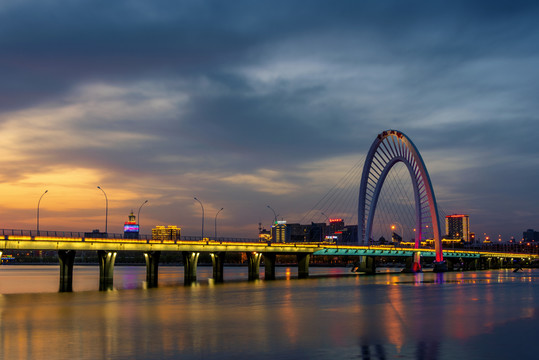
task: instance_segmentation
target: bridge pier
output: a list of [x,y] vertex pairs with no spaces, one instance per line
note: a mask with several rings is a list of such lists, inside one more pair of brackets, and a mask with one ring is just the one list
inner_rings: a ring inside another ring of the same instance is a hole
[[488,268],[491,269],[500,269],[500,260],[497,258],[490,258],[486,261],[488,261]]
[[158,265],[161,252],[159,251],[152,251],[146,252],[144,254],[146,265],[146,281],[149,288],[158,286]]
[[477,260],[475,259],[463,259],[464,263],[464,270],[469,271],[471,270],[472,271],[477,269]]
[[58,255],[60,267],[60,275],[59,292],[72,292],[73,268],[75,256],[76,251],[72,250],[58,250]]
[[265,272],[265,280],[275,280],[275,274],[276,254],[274,253],[264,253],[263,256],[264,256]]
[[302,279],[303,278],[308,278],[309,276],[309,268],[310,254],[297,254],[298,270],[298,278]]
[[196,282],[197,264],[200,252],[192,252],[184,251],[182,252],[184,267],[184,285],[188,285],[194,282]]
[[260,262],[262,255],[261,253],[252,252],[248,252],[247,254],[246,252],[248,263],[248,280],[250,281],[259,279],[259,268]]
[[481,257],[480,257],[478,261],[479,266],[478,270],[488,270],[489,268],[489,262],[487,258]]
[[447,260],[444,260],[439,262],[435,261],[433,263],[433,272],[438,273],[444,272],[448,271],[448,267]]
[[402,271],[402,272],[413,273],[417,273],[422,271],[421,262],[421,255],[419,251],[415,252],[414,252],[412,257],[408,257],[406,260],[405,267]]
[[224,264],[226,252],[216,252],[214,253],[210,253],[211,259],[212,259],[213,271],[213,278],[215,282],[223,282],[224,280]]
[[365,272],[365,273],[370,275],[376,273],[376,270],[375,257],[371,256],[359,256],[359,265],[357,271],[361,272]]
[[97,250],[100,272],[99,291],[113,290],[113,280],[115,259],[117,254],[116,252],[101,250]]

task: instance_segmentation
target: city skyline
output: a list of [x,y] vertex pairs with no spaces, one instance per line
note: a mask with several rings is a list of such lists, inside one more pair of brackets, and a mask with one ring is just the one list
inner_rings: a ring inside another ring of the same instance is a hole
[[439,205],[449,213],[469,213],[471,232],[519,239],[527,228],[539,228],[536,204],[539,193],[535,184],[538,152],[533,131],[539,110],[534,94],[538,93],[538,4],[525,2],[393,2],[377,4],[311,2],[308,7],[292,2],[158,2],[147,4],[126,1],[99,7],[92,3],[64,5],[57,2],[7,2],[0,7],[0,76],[0,122],[2,138],[0,187],[2,228],[36,228],[36,207],[40,198],[40,229],[88,231],[105,228],[105,200],[99,186],[108,194],[108,232],[120,233],[129,212],[149,200],[140,213],[142,233],[149,234],[156,225],[178,225],[186,235],[199,235],[201,209],[194,196],[204,203],[208,233],[219,210],[219,236],[256,237],[259,221],[267,228],[275,216],[266,205],[270,204],[282,218],[295,223],[364,155],[377,134],[386,129],[400,129],[414,141],[426,162]]

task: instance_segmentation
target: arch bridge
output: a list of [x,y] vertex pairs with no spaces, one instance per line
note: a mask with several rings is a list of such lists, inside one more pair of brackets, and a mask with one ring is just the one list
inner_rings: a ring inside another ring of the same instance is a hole
[[[406,166],[411,177],[415,201],[416,228],[415,235],[415,248],[419,248],[423,235],[424,223],[429,219],[432,224],[434,238],[436,262],[435,271],[444,271],[445,267],[444,263],[439,218],[436,200],[430,177],[425,164],[417,148],[407,135],[397,130],[387,130],[379,134],[371,145],[364,164],[360,186],[358,209],[358,239],[361,245],[369,245],[371,241],[373,223],[380,192],[390,170],[398,163],[402,163]],[[416,271],[420,270],[420,260],[416,258],[413,266]]]

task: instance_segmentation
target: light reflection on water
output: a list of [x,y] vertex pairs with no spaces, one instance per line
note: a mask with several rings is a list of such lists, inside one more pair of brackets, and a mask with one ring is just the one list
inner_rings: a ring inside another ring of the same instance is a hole
[[[298,275],[294,267],[277,269],[281,280],[246,282],[246,269],[239,267],[225,267],[225,284],[214,284],[211,280],[211,267],[200,267],[198,273],[199,283],[183,287],[183,270],[176,267],[161,267],[159,281],[163,286],[156,289],[141,289],[145,276],[145,267],[116,267],[114,281],[119,291],[97,292],[98,272],[94,267],[76,267],[74,293],[57,293],[58,267],[18,267],[0,268],[0,285],[2,289],[11,284],[22,290],[29,287],[43,288],[43,293],[10,294],[0,295],[0,358],[29,359],[49,358],[68,359],[108,358],[115,359],[157,359],[170,358],[195,359],[236,359],[249,357],[256,359],[483,359],[520,358],[539,350],[536,340],[539,271],[532,270],[516,273],[506,270],[455,273],[381,274],[375,276],[317,277],[305,280],[287,279]],[[311,273],[334,275],[346,273],[348,269],[312,268]]]

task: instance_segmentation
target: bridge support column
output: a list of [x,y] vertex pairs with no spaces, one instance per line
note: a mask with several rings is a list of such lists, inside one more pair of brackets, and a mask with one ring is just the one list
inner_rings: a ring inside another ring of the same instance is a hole
[[184,267],[184,285],[188,285],[196,281],[197,265],[199,256],[199,252],[187,252],[182,252]]
[[60,277],[59,292],[72,292],[73,268],[75,256],[76,251],[72,250],[59,250],[58,255],[60,267]]
[[100,272],[100,276],[99,291],[113,290],[113,280],[115,259],[117,254],[116,252],[101,250],[97,250]]
[[499,269],[500,267],[500,260],[497,258],[489,258],[488,263],[489,261],[489,268],[492,269]]
[[463,259],[464,267],[463,271],[464,270],[468,271],[471,270],[476,270],[476,263],[475,259]]
[[262,255],[263,254],[254,252],[255,253],[248,252],[247,254],[246,252],[248,263],[248,280],[250,281],[259,279],[259,266]]
[[371,256],[359,256],[359,265],[357,271],[361,272],[365,272],[367,274],[375,274],[376,270],[375,257]]
[[217,252],[215,253],[211,253],[210,255],[212,260],[213,270],[213,278],[215,282],[223,282],[224,280],[224,264],[226,252]]
[[158,286],[158,265],[161,252],[159,251],[151,251],[149,252],[145,252],[144,254],[146,265],[146,278],[147,286],[150,288]]
[[402,272],[413,273],[421,272],[422,271],[421,262],[421,254],[419,251],[415,251],[412,257],[406,259],[406,262],[405,267],[402,271]]
[[303,278],[308,278],[309,276],[309,268],[310,254],[297,254],[298,270],[298,278],[302,279]]
[[276,254],[274,253],[264,253],[263,256],[264,256],[265,272],[265,280],[275,280],[275,272]]

